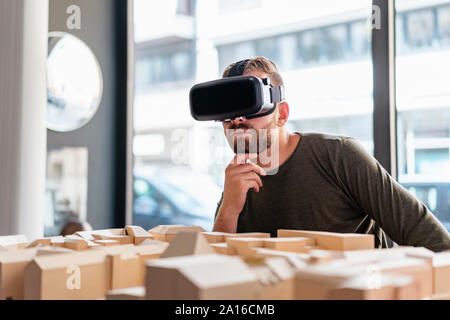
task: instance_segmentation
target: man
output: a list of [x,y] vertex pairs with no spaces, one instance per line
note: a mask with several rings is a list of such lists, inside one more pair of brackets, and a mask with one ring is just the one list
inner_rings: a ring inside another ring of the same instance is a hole
[[[256,118],[248,119],[244,117],[222,122],[225,133],[231,145],[235,146],[238,139],[244,138],[248,144],[250,139],[260,139],[260,136],[249,134],[250,130],[276,130],[277,136],[279,162],[277,168],[264,166],[257,155],[255,163],[244,161],[237,154],[225,171],[224,191],[218,204],[213,231],[230,232],[269,232],[275,237],[278,229],[312,230],[351,233],[371,233],[375,235],[375,247],[389,247],[384,232],[399,245],[422,246],[434,251],[450,250],[450,234],[427,208],[391,177],[371,155],[367,153],[355,139],[349,137],[312,133],[288,133],[284,127],[289,117],[289,104],[281,100],[272,114]],[[225,69],[223,77],[242,75],[269,78],[273,86],[284,85],[275,63],[263,57],[257,57],[234,63]],[[248,159],[256,157],[247,153],[244,157]],[[266,172],[277,169],[276,174],[271,175]],[[267,148],[274,142],[268,139]]]

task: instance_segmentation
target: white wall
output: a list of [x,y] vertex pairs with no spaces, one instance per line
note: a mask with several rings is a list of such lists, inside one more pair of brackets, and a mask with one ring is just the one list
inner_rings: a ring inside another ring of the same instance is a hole
[[46,89],[45,66],[47,54],[48,16],[48,0],[0,0],[0,235],[17,234],[25,234],[30,240],[43,235],[43,223],[45,180],[46,138],[45,111],[46,107]]

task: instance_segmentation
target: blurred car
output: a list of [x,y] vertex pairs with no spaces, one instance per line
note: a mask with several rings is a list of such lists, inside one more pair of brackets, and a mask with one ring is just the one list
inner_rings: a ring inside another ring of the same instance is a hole
[[195,173],[187,169],[175,168],[165,169],[145,168],[147,169],[135,170],[134,177],[133,224],[141,226],[146,230],[158,225],[168,224],[198,225],[209,231],[212,230],[216,207],[221,195],[221,188],[214,182],[210,176],[203,174]]

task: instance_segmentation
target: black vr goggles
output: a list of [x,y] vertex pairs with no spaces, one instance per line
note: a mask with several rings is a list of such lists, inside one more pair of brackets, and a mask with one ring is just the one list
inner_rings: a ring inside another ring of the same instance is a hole
[[[285,99],[284,86],[273,87],[270,83],[268,78],[261,79],[254,76],[241,76],[242,70],[237,72],[232,69],[228,78],[210,81],[194,85],[191,89],[189,94],[191,114],[195,120],[206,121],[212,120],[219,121],[227,121],[242,117],[249,119],[264,116],[272,113],[275,109],[276,103]],[[237,63],[243,70],[242,65],[246,60]]]

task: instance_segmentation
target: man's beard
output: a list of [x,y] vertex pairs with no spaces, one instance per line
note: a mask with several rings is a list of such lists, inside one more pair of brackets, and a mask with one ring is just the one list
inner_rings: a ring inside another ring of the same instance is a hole
[[[272,140],[271,129],[273,129],[273,123],[271,122],[265,127],[258,129],[251,128],[244,124],[232,124],[229,129],[225,132],[227,140],[230,146],[236,154],[240,154],[245,153],[245,154],[252,153],[260,154],[270,148],[272,144]],[[249,136],[233,136],[232,133],[239,129],[247,130],[245,132],[251,135]]]

